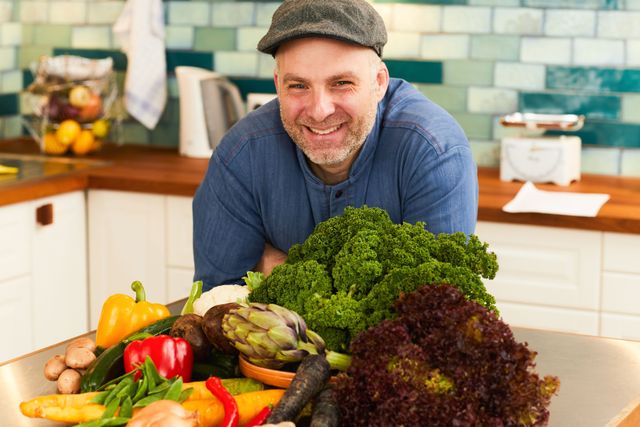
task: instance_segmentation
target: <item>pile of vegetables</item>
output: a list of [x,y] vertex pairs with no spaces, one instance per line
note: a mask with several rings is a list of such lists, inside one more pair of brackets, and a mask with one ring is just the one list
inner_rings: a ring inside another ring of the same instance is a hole
[[483,306],[467,300],[459,290],[449,285],[423,286],[411,293],[402,295],[395,305],[397,316],[394,320],[386,320],[360,334],[352,343],[352,363],[347,373],[339,376],[335,391],[341,410],[342,426],[428,425],[433,427],[459,425],[470,426],[531,426],[546,425],[549,416],[548,407],[551,396],[558,390],[559,382],[556,377],[548,376],[541,378],[533,372],[535,353],[529,350],[525,344],[516,342],[509,327]]
[[[486,291],[481,278],[494,278],[498,268],[496,256],[476,237],[460,233],[435,235],[425,230],[425,224],[394,224],[383,209],[364,207],[346,209],[343,215],[320,223],[304,243],[291,247],[286,261],[265,278],[261,273],[247,272],[246,286],[226,285],[202,293],[202,282],[195,282],[180,316],[172,316],[164,305],[148,303],[141,282],[131,284],[137,298],[116,294],[105,301],[97,332],[97,346],[90,340],[72,342],[65,353],[51,358],[44,370],[48,379],[58,381],[59,391],[81,394],[42,396],[20,404],[24,415],[90,426],[122,425],[160,427],[165,425],[227,427],[289,424],[304,418],[310,427],[414,425],[445,426],[455,425],[520,426],[543,425],[549,418],[548,405],[559,384],[556,377],[539,378],[533,371],[535,353],[515,341],[508,326],[499,320],[493,297]],[[239,377],[238,357],[263,367],[296,371],[288,389],[266,388],[261,382]],[[63,388],[64,372],[76,374],[74,385]]]
[[464,233],[434,235],[426,230],[424,223],[408,224],[394,224],[384,210],[365,206],[358,208],[346,208],[343,215],[331,218],[319,224],[305,242],[290,248],[287,261],[274,269],[261,285],[255,286],[249,296],[250,301],[281,305],[301,315],[310,327],[324,339],[329,350],[346,351],[352,338],[365,329],[393,316],[393,303],[401,293],[414,291],[420,283],[449,283],[459,288],[467,299],[477,302],[492,311],[496,311],[495,300],[485,289],[480,277],[494,278],[498,268],[496,255],[487,251],[487,245],[473,235],[468,238]]

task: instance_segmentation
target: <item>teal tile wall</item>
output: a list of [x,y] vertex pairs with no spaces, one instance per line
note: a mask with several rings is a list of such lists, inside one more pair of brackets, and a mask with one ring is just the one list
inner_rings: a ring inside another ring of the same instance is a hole
[[571,89],[586,92],[640,92],[640,69],[609,68],[587,67],[556,67],[547,67],[546,82],[547,89]]
[[606,147],[626,147],[631,148],[640,146],[640,125],[636,124],[620,123],[616,123],[598,120],[587,120],[581,130],[573,132],[564,132],[552,131],[546,132],[551,135],[570,134],[581,137],[583,145],[594,145]]
[[[599,173],[638,175],[640,168],[632,164],[640,155],[640,0],[372,0],[373,5],[383,17],[389,33],[389,43],[384,58],[392,76],[405,78],[449,111],[460,123],[470,139],[477,163],[495,167],[500,138],[505,132],[499,126],[499,116],[515,110],[544,113],[578,113],[587,116],[584,128],[575,133],[583,139],[583,170]],[[253,46],[269,25],[271,15],[280,2],[274,0],[163,0],[165,7],[168,82],[170,98],[157,128],[150,131],[126,115],[120,134],[127,143],[177,146],[179,135],[179,102],[174,70],[177,65],[190,65],[226,73],[238,87],[243,97],[252,92],[274,93],[272,58],[258,53]],[[0,121],[0,137],[7,136],[19,129],[19,114],[25,104],[15,89],[16,78],[22,70],[22,84],[26,87],[33,79],[28,67],[41,55],[73,54],[93,58],[113,57],[120,85],[124,80],[128,60],[110,30],[126,0],[111,0],[97,7],[84,1],[78,10],[60,11],[73,3],[50,1],[42,8],[43,0],[14,0],[8,13],[0,13]],[[518,75],[518,70],[525,74],[535,69],[535,75]]]
[[621,102],[620,97],[609,95],[584,95],[564,93],[521,93],[519,101],[520,110],[524,112],[559,114],[572,114],[585,115],[588,123],[593,119],[618,119],[620,115]]
[[17,94],[0,94],[0,116],[9,116],[14,115],[19,113],[19,103]]

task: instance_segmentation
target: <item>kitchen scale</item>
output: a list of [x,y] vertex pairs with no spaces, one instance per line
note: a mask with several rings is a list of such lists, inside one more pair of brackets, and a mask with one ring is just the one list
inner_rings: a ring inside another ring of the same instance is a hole
[[500,122],[503,126],[522,128],[520,135],[503,137],[501,141],[500,179],[504,181],[529,181],[535,183],[553,183],[558,185],[567,186],[573,181],[580,181],[581,171],[581,139],[577,136],[560,135],[551,137],[539,135],[546,130],[576,131],[584,125],[584,116],[570,114],[562,115],[552,114],[514,113],[501,117]]

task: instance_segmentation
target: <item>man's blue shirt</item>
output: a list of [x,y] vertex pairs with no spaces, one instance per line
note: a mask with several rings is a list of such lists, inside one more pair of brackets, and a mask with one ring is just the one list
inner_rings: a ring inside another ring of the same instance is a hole
[[468,142],[461,128],[450,115],[403,80],[391,79],[386,95],[378,105],[376,121],[351,169],[348,180],[334,185],[326,185],[313,174],[302,151],[296,146],[283,128],[279,113],[279,102],[275,100],[250,113],[230,129],[212,155],[206,175],[193,200],[195,280],[204,280],[204,290],[220,284],[235,281],[258,264],[266,242],[286,253],[294,243],[303,243],[319,222],[342,213],[345,207],[366,205],[385,209],[395,223],[421,221],[426,223],[426,228],[433,233],[462,231],[467,234],[474,233],[477,216],[477,171]]

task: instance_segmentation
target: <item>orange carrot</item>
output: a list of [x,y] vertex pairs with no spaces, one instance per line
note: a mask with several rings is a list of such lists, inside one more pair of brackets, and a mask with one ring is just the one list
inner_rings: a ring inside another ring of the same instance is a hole
[[[267,390],[244,393],[234,396],[238,405],[240,418],[239,425],[242,426],[248,422],[266,406],[270,404],[275,406],[284,393],[284,389],[271,389]],[[190,411],[197,411],[198,415],[198,421],[201,427],[218,427],[224,418],[224,409],[222,404],[216,399],[209,399],[205,400],[188,400],[182,403],[184,408]]]

